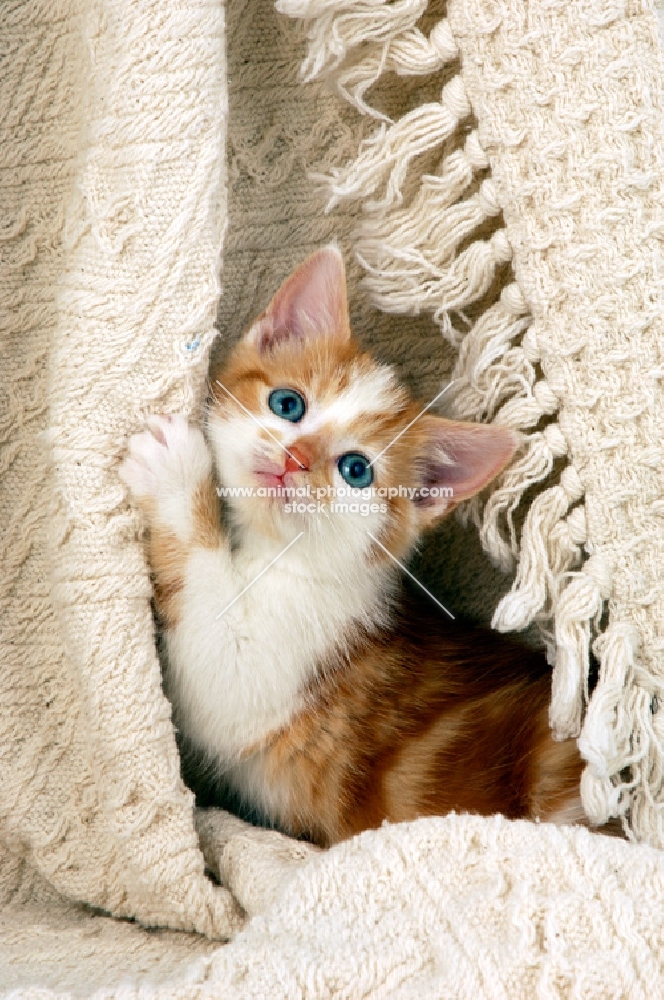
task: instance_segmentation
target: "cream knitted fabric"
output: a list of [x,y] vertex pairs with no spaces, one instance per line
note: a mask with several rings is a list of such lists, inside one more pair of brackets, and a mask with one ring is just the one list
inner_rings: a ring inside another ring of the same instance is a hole
[[[205,951],[196,935],[155,935],[105,917],[75,917],[52,906],[44,908],[27,938],[26,907],[13,907],[14,924],[3,931],[4,962],[0,963],[4,984],[39,1000],[75,995],[134,1000],[156,998],[246,1000],[330,1000],[347,996],[350,1000],[554,1000],[659,1000],[664,993],[664,866],[660,852],[582,830],[467,816],[452,816],[384,827],[304,860],[286,856],[278,834],[236,834],[227,846],[220,870],[254,919],[230,944]],[[44,967],[35,962],[35,941],[39,941]],[[246,879],[251,870],[261,872],[262,882]]]
[[[588,679],[588,643],[592,636],[601,671],[583,725],[580,746],[588,764],[582,784],[585,809],[597,823],[630,809],[630,826],[636,835],[664,847],[664,711],[664,572],[663,476],[664,398],[661,387],[664,356],[664,285],[661,278],[664,229],[664,142],[661,63],[652,14],[642,3],[534,4],[524,43],[521,4],[500,4],[501,27],[488,46],[475,27],[496,14],[495,4],[452,4],[450,22],[466,53],[464,80],[480,120],[480,139],[492,160],[492,172],[514,248],[515,273],[534,316],[528,339],[540,356],[543,375],[535,389],[556,403],[569,461],[559,482],[533,502],[524,531],[524,554],[513,593],[500,605],[495,619],[503,628],[522,624],[534,611],[534,577],[548,573],[546,603],[551,610],[557,647],[551,720],[561,736],[578,735]],[[561,532],[561,517],[583,492],[583,507],[577,510],[579,530],[585,513],[585,551],[589,557],[578,573],[561,574],[571,542],[577,543],[577,521]],[[528,132],[516,148],[513,141],[525,122],[518,108],[528,105]],[[497,65],[503,66],[500,86],[488,87]],[[608,598],[608,625],[603,631],[598,621]],[[544,559],[536,555],[542,543],[549,549]],[[589,37],[579,48],[579,29]],[[557,69],[564,65],[564,92]]]
[[3,561],[2,600],[2,697],[0,705],[0,843],[26,864],[6,868],[2,898],[12,897],[33,867],[70,898],[149,923],[226,936],[238,925],[237,908],[229,895],[206,880],[192,820],[192,797],[182,783],[168,704],[161,693],[143,552],[115,470],[125,441],[147,407],[191,410],[198,398],[219,290],[218,274],[224,222],[224,40],[222,3],[161,4],[150,0],[60,0],[49,4],[12,3],[2,6],[2,140],[0,147],[2,214],[2,496]]
[[[21,996],[288,997],[662,997],[664,862],[656,851],[575,830],[454,816],[381,829],[322,854],[214,811],[195,815],[181,779],[168,705],[161,695],[143,551],[115,471],[126,438],[147,408],[197,411],[219,293],[220,251],[226,220],[224,161],[226,98],[223,11],[219,0],[51,0],[46,4],[13,0],[0,9],[0,197],[2,201],[0,320],[4,380],[0,389],[0,528],[2,532],[0,769],[0,988]],[[583,745],[591,761],[584,792],[598,817],[631,801],[618,775],[626,761],[633,769],[632,824],[637,835],[660,840],[660,712],[655,712],[661,639],[661,402],[653,391],[662,371],[661,332],[661,91],[653,12],[646,4],[603,0],[450,0],[449,23],[423,0],[280,1],[312,34],[307,72],[325,74],[364,113],[385,98],[395,122],[380,118],[352,162],[332,156],[330,198],[360,222],[356,242],[372,300],[394,313],[430,312],[457,353],[457,412],[532,430],[521,460],[474,517],[486,547],[501,565],[517,564],[516,586],[497,611],[501,628],[538,620],[557,659],[553,719],[563,732],[582,720],[588,645],[606,597],[609,625],[597,622],[602,675],[584,722]],[[522,530],[512,526],[516,504],[530,482],[534,499]],[[395,111],[380,74],[396,74],[407,100]],[[304,223],[283,219],[272,245],[274,254]],[[230,16],[240,28],[255,14],[244,0],[231,0]],[[340,120],[341,149],[357,143],[352,114]],[[230,945],[214,944],[243,926],[241,907],[254,918]],[[261,245],[258,217],[240,250]],[[162,927],[156,933],[99,911]],[[337,215],[321,218],[321,243]],[[421,319],[409,332],[429,336]],[[204,877],[206,865],[227,888]]]

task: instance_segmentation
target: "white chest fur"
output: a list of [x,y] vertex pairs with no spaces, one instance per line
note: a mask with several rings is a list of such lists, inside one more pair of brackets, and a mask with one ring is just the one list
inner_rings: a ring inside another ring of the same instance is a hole
[[303,704],[304,691],[324,661],[351,637],[358,622],[374,628],[385,614],[387,581],[384,575],[341,565],[344,555],[321,562],[303,535],[283,554],[284,543],[270,547],[262,540],[253,553],[250,547],[233,556],[226,550],[194,550],[188,559],[179,624],[167,634],[167,692],[174,705],[177,724],[191,742],[224,769],[233,763],[243,751],[286,725]]

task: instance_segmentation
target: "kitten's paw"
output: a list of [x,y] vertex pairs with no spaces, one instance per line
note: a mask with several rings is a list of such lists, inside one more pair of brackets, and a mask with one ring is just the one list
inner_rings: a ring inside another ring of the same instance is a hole
[[212,467],[209,452],[202,432],[188,423],[186,419],[179,415],[155,416],[148,417],[146,430],[130,437],[127,455],[119,469],[119,476],[128,488],[134,501],[145,513],[162,521],[173,521],[175,526],[186,515],[189,501],[204,481],[210,477]]

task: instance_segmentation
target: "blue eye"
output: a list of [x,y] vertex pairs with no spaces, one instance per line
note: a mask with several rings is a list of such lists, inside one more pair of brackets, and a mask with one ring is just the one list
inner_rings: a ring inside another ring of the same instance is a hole
[[366,457],[358,453],[351,452],[341,456],[338,462],[338,467],[340,474],[346,483],[352,487],[363,488],[370,486],[373,481],[373,470]]
[[268,404],[273,413],[282,418],[294,423],[300,421],[304,415],[306,409],[306,405],[302,396],[296,390],[280,388],[272,391],[268,399]]

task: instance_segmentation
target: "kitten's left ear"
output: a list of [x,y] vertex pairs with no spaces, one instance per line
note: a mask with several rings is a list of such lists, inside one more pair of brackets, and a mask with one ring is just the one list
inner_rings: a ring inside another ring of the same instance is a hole
[[344,341],[348,340],[350,336],[345,270],[342,256],[337,247],[331,244],[308,257],[290,276],[279,289],[264,312],[248,331],[247,338],[262,352],[289,340],[303,341],[310,338],[331,337]]
[[427,527],[459,503],[478,493],[496,477],[512,458],[520,442],[520,436],[504,427],[455,421],[435,416],[424,416],[419,423],[425,434],[425,441],[419,461],[419,489],[424,488],[426,495],[415,499],[422,527]]

